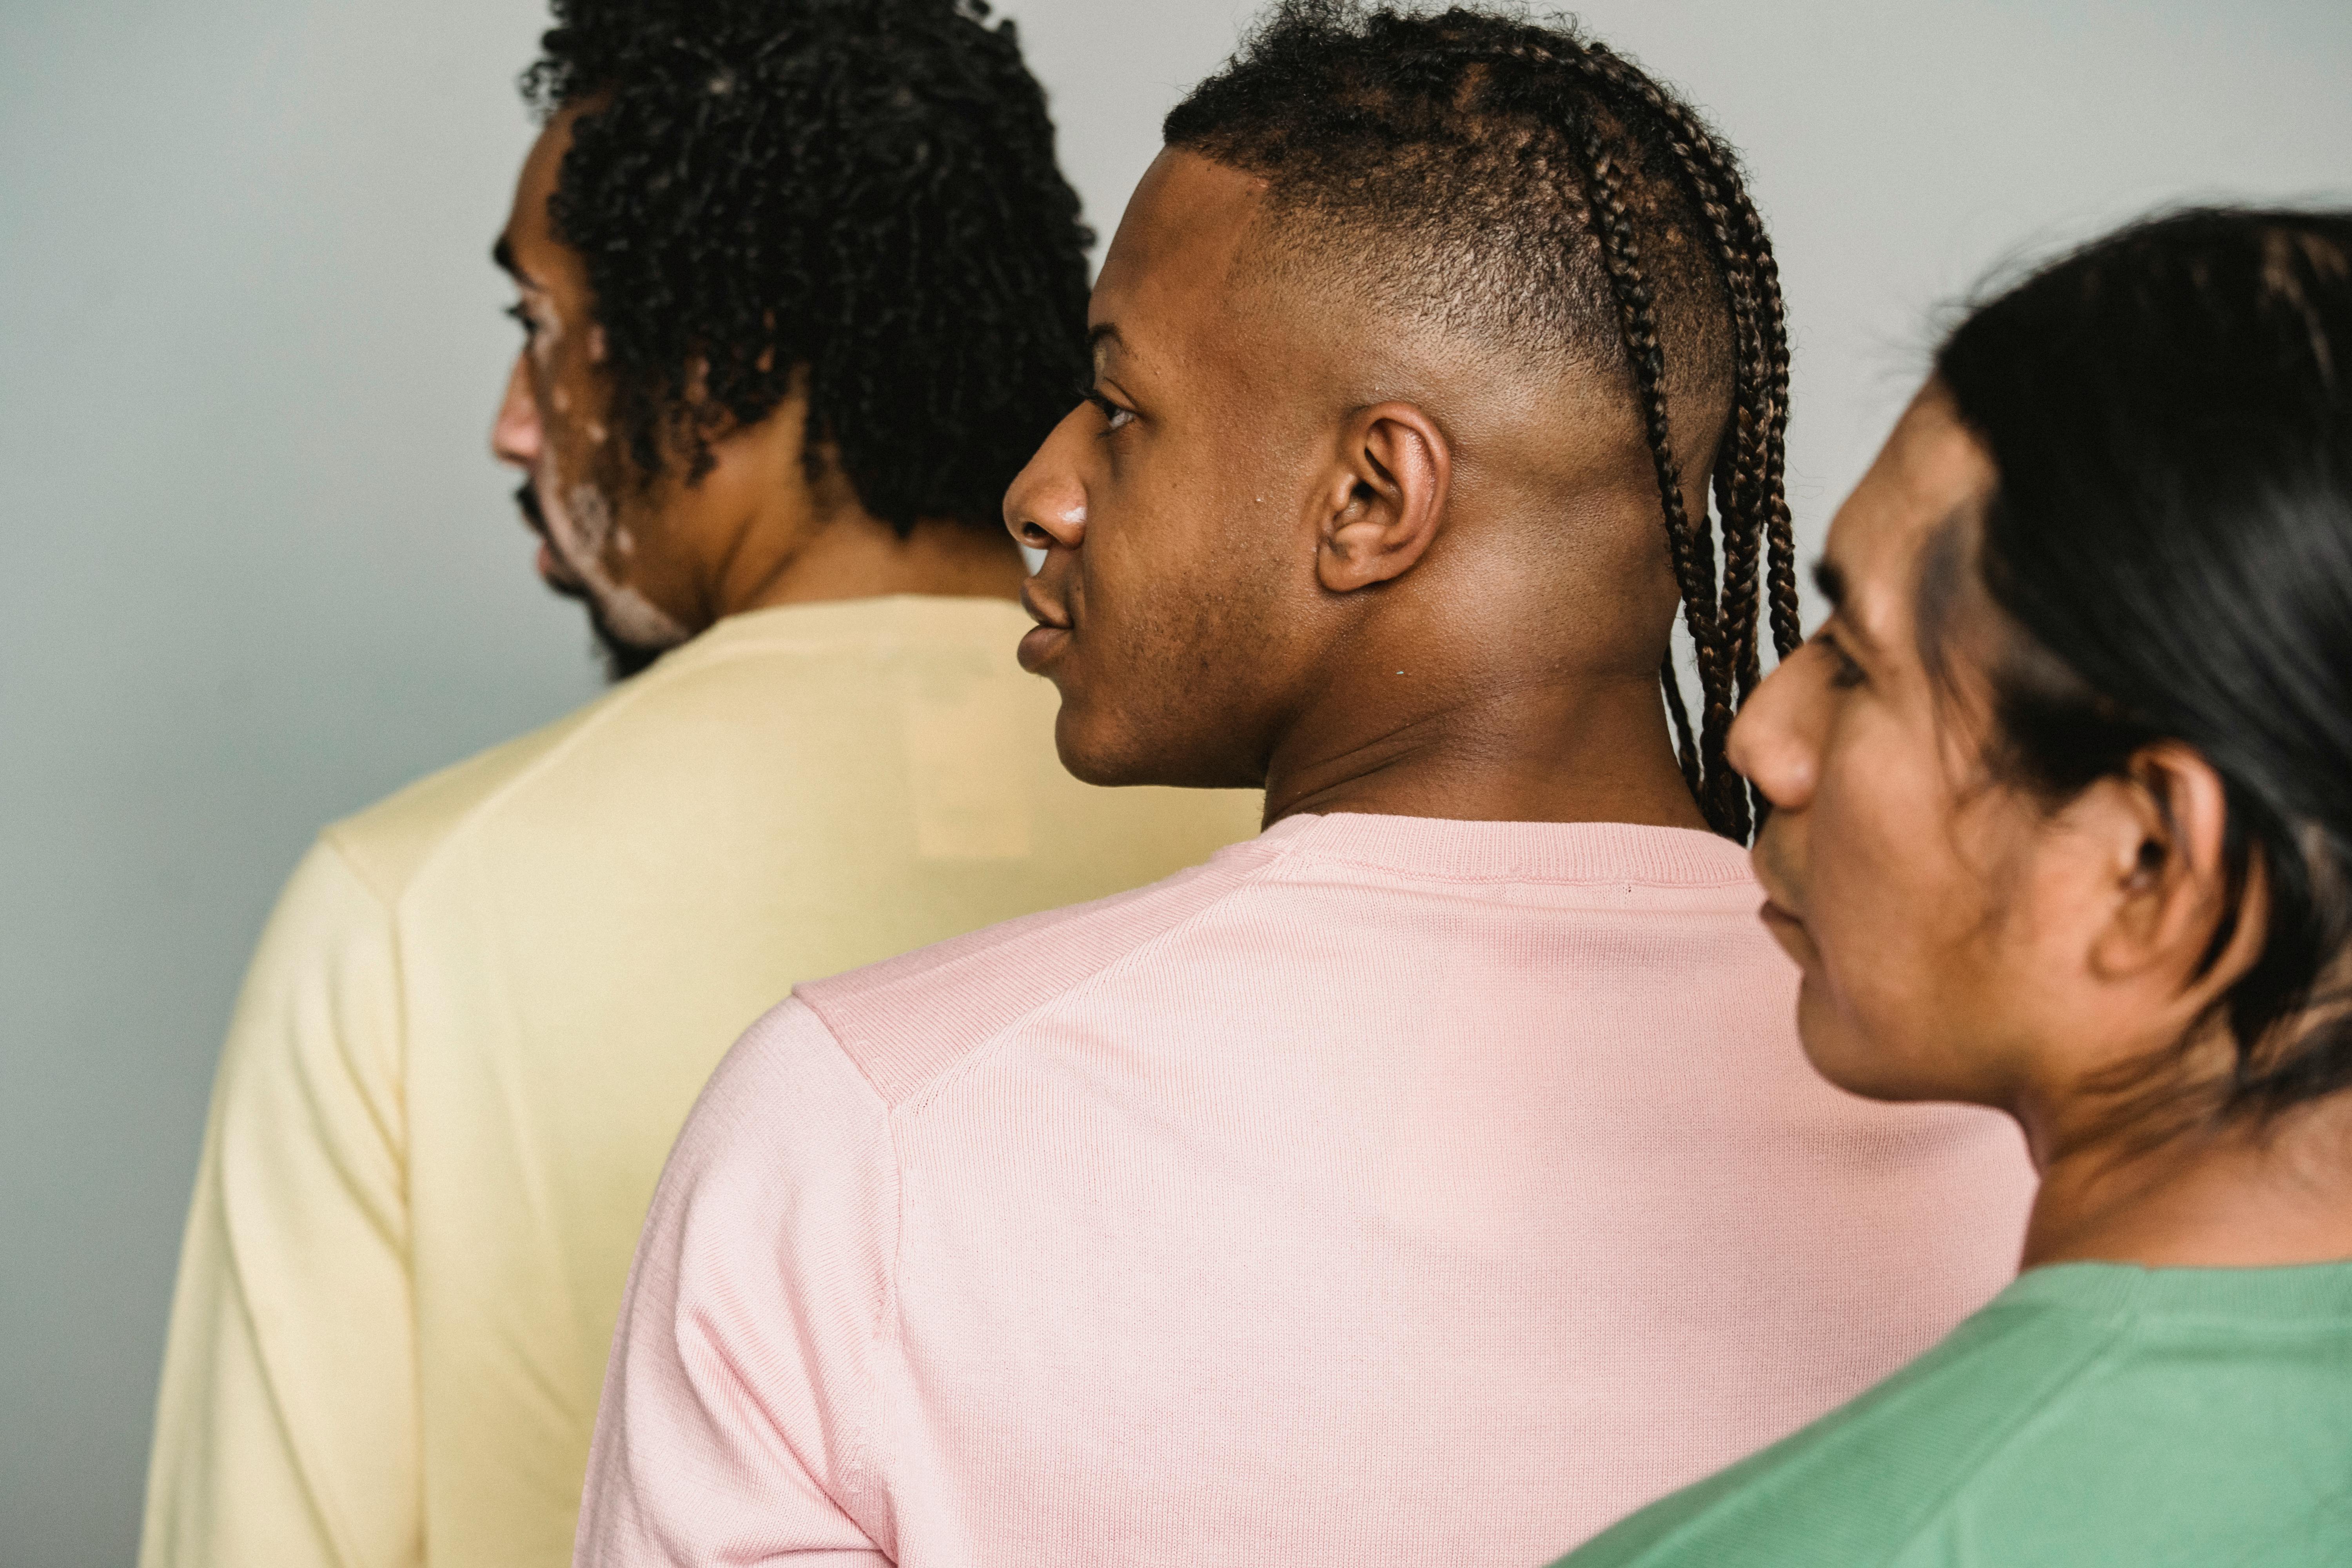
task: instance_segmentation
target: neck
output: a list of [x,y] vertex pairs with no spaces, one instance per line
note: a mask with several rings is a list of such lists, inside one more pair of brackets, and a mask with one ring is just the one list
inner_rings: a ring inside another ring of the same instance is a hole
[[1528,678],[1518,683],[1487,681],[1471,693],[1448,697],[1427,691],[1420,703],[1412,702],[1413,673],[1379,672],[1398,687],[1330,695],[1281,738],[1270,760],[1266,778],[1266,824],[1300,813],[1349,812],[1494,821],[1615,822],[1705,830],[1706,825],[1678,770],[1655,678]]
[[859,510],[845,510],[809,528],[787,535],[792,543],[751,561],[740,551],[717,574],[713,618],[782,605],[904,595],[1017,599],[1025,567],[1011,537],[950,521],[919,521],[907,537]]
[[2291,1110],[2260,1127],[2237,1120],[2155,1142],[2144,1130],[2102,1130],[2079,1137],[2029,1129],[2043,1180],[2029,1224],[2022,1266],[2095,1259],[2149,1267],[2256,1268],[2352,1260],[2352,1095],[2339,1094]]

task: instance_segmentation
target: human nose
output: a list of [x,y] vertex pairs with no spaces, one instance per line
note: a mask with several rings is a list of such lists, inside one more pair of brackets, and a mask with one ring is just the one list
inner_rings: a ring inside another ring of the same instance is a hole
[[1009,488],[1003,502],[1004,523],[1017,542],[1031,549],[1076,548],[1084,538],[1088,509],[1085,487],[1068,456],[1068,442],[1078,437],[1083,405],[1063,418]]
[[1818,660],[1797,654],[1783,662],[1751,694],[1734,722],[1727,740],[1727,760],[1779,810],[1801,810],[1810,800],[1818,778],[1823,730],[1822,708],[1825,692],[1811,667]]
[[527,469],[535,464],[541,453],[543,437],[536,399],[522,354],[518,354],[493,426],[490,443],[493,453],[500,461]]

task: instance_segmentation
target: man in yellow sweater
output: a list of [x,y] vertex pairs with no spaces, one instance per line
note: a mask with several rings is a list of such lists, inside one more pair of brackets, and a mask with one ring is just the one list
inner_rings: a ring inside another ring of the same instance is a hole
[[1196,792],[1093,790],[1066,777],[1053,754],[1054,691],[1016,667],[1022,561],[997,517],[1002,489],[1072,400],[1086,365],[1084,230],[1013,36],[939,0],[710,4],[685,28],[649,5],[562,0],[528,89],[547,116],[496,254],[515,280],[525,338],[493,435],[497,453],[527,476],[520,499],[551,587],[583,601],[620,685],[575,715],[426,780],[326,831],[290,880],[253,963],[221,1066],[180,1270],[149,1489],[142,1563],[302,1568],[566,1563],[617,1300],[658,1167],[705,1077],[738,1033],[795,984],[1001,920],[1145,883],[1255,829],[1255,799]]

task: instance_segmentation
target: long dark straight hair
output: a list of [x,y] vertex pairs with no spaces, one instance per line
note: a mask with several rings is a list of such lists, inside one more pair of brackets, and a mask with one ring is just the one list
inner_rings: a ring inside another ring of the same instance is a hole
[[[2126,769],[2141,747],[2168,737],[2195,747],[2224,781],[2229,817],[2225,863],[2239,901],[2258,862],[2268,909],[2261,954],[2220,1002],[2237,1056],[2217,1114],[2265,1116],[2352,1086],[2352,991],[2344,970],[2352,940],[2352,212],[2193,209],[2139,223],[2053,264],[1968,316],[1942,346],[1936,366],[1963,420],[1987,446],[2000,474],[1979,542],[1982,582],[2021,644],[1994,668],[1995,767],[2055,802]],[[2232,933],[2225,926],[2207,955],[2213,963]]]

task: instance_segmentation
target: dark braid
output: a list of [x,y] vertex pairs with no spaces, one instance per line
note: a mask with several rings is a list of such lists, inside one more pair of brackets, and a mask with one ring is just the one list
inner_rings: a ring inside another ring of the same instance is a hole
[[1661,675],[1686,779],[1717,829],[1745,838],[1752,825],[1748,795],[1724,758],[1731,712],[1760,681],[1759,554],[1769,552],[1776,653],[1784,657],[1802,640],[1795,610],[1792,533],[1784,492],[1788,356],[1784,311],[1769,241],[1734,163],[1695,114],[1602,44],[1588,43],[1573,54],[1517,47],[1501,52],[1522,64],[1565,65],[1600,85],[1620,115],[1646,111],[1659,122],[1698,211],[1708,226],[1731,315],[1735,389],[1730,427],[1722,442],[1711,485],[1721,526],[1724,567],[1720,598],[1716,594],[1706,521],[1687,519],[1657,364],[1648,294],[1602,133],[1588,111],[1580,121],[1598,235],[1606,251],[1658,479],[1670,545],[1706,698],[1699,765],[1690,756],[1688,721],[1671,662]]
[[[1629,217],[1607,140],[1590,116],[1579,126],[1593,221],[1622,318],[1624,353],[1634,372],[1638,398],[1664,517],[1669,552],[1682,595],[1685,623],[1692,637],[1702,689],[1697,799],[1717,830],[1745,839],[1748,826],[1744,798],[1728,813],[1724,806],[1725,743],[1732,713],[1725,640],[1717,611],[1713,540],[1705,516],[1690,518],[1683,498],[1680,466],[1674,453],[1665,381],[1665,356],[1658,341],[1652,296],[1643,271],[1640,246]],[[1680,703],[1678,677],[1669,660],[1661,674],[1674,700]]]
[[[1422,16],[1351,0],[1280,0],[1238,56],[1168,117],[1168,142],[1267,176],[1271,200],[1314,217],[1318,232],[1356,232],[1379,240],[1355,251],[1384,257],[1391,292],[1421,287],[1449,321],[1474,317],[1522,347],[1625,368],[1655,478],[1665,542],[1701,685],[1696,730],[1671,657],[1659,678],[1683,774],[1713,827],[1744,840],[1756,820],[1750,795],[1724,755],[1732,716],[1762,676],[1759,621],[1769,604],[1774,650],[1784,657],[1800,642],[1791,526],[1784,495],[1789,353],[1783,299],[1769,238],[1733,153],[1695,111],[1624,58],[1571,30],[1464,8]],[[1696,517],[1690,514],[1674,439],[1675,408],[1728,386],[1724,426]]]
[[[1582,68],[1651,111],[1667,129],[1669,144],[1712,233],[1733,308],[1736,351],[1734,426],[1718,460],[1714,487],[1724,533],[1725,575],[1719,617],[1732,636],[1731,668],[1738,701],[1751,692],[1762,675],[1757,636],[1759,545],[1765,556],[1776,655],[1785,657],[1802,641],[1797,609],[1792,526],[1785,498],[1785,438],[1788,412],[1789,349],[1777,265],[1764,227],[1731,157],[1689,110],[1604,47],[1592,43],[1578,59]],[[1727,778],[1717,786],[1727,795],[1745,793]],[[1738,805],[1710,795],[1709,802],[1748,816]]]

